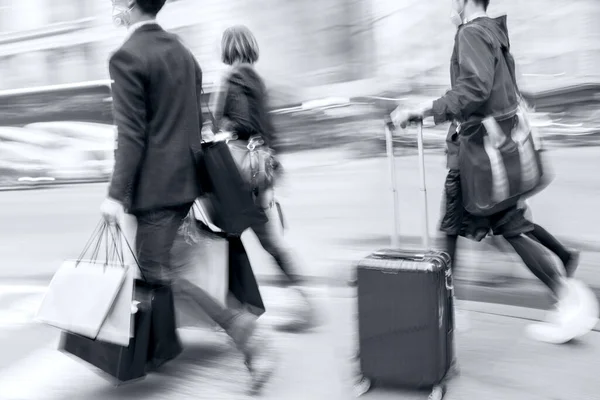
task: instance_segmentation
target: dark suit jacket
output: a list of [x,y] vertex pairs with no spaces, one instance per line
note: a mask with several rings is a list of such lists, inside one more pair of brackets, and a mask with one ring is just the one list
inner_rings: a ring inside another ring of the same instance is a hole
[[109,196],[123,203],[128,212],[133,213],[189,203],[195,200],[201,193],[197,174],[196,163],[200,148],[202,120],[200,102],[202,75],[199,65],[191,53],[181,42],[176,35],[166,32],[157,24],[148,24],[137,29],[125,43],[110,57],[109,70],[113,82],[112,91],[115,121],[118,129],[118,136],[114,170],[109,190]]

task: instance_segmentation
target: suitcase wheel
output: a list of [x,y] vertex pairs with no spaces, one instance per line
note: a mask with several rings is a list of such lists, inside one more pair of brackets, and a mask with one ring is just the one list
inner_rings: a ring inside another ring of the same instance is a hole
[[356,382],[353,386],[353,390],[355,397],[360,397],[367,393],[370,390],[371,386],[371,382],[368,378],[362,377],[361,379]]
[[442,400],[445,394],[446,390],[445,386],[441,385],[439,385],[434,387],[428,398],[428,400]]

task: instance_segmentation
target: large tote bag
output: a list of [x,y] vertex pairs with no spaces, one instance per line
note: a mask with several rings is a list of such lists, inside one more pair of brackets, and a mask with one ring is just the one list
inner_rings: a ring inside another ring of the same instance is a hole
[[[504,121],[497,121],[493,118],[487,118],[482,124],[466,130],[460,137],[459,165],[461,173],[461,184],[464,208],[470,213],[479,216],[488,216],[502,211],[517,204],[521,199],[529,197],[546,187],[551,180],[539,146],[529,125],[526,115],[519,110],[514,120]],[[501,125],[506,122],[515,123],[515,127],[509,128],[508,135]]]
[[[82,336],[124,346],[128,346],[132,333],[132,317],[131,310],[135,273],[135,269],[124,262],[119,229],[112,228],[102,220],[78,259],[65,261],[54,275],[36,315],[36,321]],[[90,257],[86,257],[91,248]],[[104,258],[100,255],[104,249]]]
[[209,200],[214,211],[214,221],[216,225],[228,234],[240,235],[248,228],[256,224],[263,224],[267,222],[267,218],[264,212],[255,204],[252,193],[247,187],[232,156],[229,148],[224,141],[204,143],[201,169],[205,169],[206,174],[210,182],[210,192],[205,196]]
[[134,332],[127,346],[123,346],[99,340],[95,340],[68,332],[63,331],[59,345],[59,350],[65,353],[70,354],[104,372],[116,384],[140,379],[146,376],[151,332],[151,320],[150,299],[143,300],[138,297],[139,303],[133,313],[134,321]]

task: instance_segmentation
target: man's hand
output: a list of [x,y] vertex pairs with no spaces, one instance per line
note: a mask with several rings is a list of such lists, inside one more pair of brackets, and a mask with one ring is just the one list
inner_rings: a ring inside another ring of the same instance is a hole
[[403,129],[405,129],[409,123],[418,121],[424,119],[424,112],[419,110],[403,110],[398,107],[391,113],[391,118],[395,126],[399,126]]
[[110,198],[106,198],[103,202],[100,209],[102,215],[107,222],[114,224],[120,222],[123,218],[125,214],[124,208],[122,204],[115,200]]
[[202,130],[202,140],[205,142],[210,142],[214,141],[215,137],[215,133],[213,131],[213,127],[212,123],[208,122],[203,125]]

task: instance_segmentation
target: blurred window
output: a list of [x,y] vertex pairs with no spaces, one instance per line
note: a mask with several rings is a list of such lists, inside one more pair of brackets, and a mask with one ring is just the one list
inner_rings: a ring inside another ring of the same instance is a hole
[[73,121],[77,120],[112,124],[113,120],[110,87],[108,83],[94,83],[79,85],[68,85],[56,88],[51,87],[32,89],[25,92],[19,91],[10,91],[0,92],[0,126],[17,125],[23,125],[31,123],[49,121]]
[[0,0],[0,32],[6,32],[11,30],[12,25],[10,20],[11,18],[11,12],[12,4],[13,0]]
[[46,0],[48,4],[47,11],[49,24],[73,21],[86,18],[91,17],[93,12],[92,6],[90,0]]
[[51,49],[47,50],[46,54],[47,64],[49,67],[49,81],[53,84],[63,84],[81,82],[89,80],[89,71],[91,67],[89,60],[91,56],[90,44],[84,43],[66,47]]

